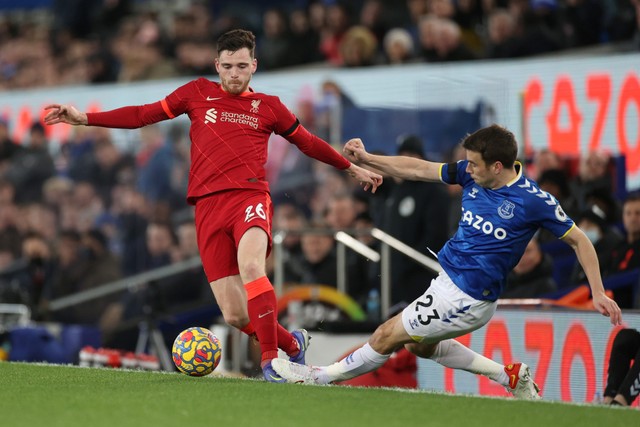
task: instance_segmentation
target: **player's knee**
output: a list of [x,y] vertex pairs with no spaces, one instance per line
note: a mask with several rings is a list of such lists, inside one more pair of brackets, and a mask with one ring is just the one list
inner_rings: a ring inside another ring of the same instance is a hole
[[405,344],[405,348],[410,352],[418,357],[427,359],[434,355],[437,344],[413,343],[408,343],[410,344]]
[[241,329],[246,326],[249,322],[248,316],[238,313],[224,313],[223,316],[224,319],[227,324],[238,329]]
[[244,280],[248,281],[252,281],[264,276],[266,274],[264,270],[263,264],[255,260],[248,260],[239,264],[240,273]]
[[377,352],[381,354],[389,354],[396,350],[398,345],[393,340],[393,324],[390,322],[386,322],[379,326],[371,337],[369,343],[373,349]]

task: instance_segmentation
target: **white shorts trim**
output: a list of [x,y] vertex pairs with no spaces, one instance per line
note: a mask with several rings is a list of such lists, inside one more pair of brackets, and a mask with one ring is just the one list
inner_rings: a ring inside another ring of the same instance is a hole
[[445,272],[441,272],[436,278],[432,280],[431,284],[424,294],[415,300],[402,311],[402,321],[405,329],[415,342],[435,343],[447,339],[464,335],[485,325],[492,317],[497,307],[497,302],[476,300],[458,288]]

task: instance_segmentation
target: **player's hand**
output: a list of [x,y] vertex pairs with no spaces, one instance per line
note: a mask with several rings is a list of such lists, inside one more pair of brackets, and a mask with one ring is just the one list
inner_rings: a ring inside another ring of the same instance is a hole
[[86,114],[79,111],[74,107],[70,105],[51,104],[45,107],[45,110],[49,110],[44,119],[44,124],[51,125],[61,123],[65,123],[73,125],[87,125],[88,123]]
[[358,163],[362,162],[366,163],[367,159],[369,155],[366,150],[364,144],[360,138],[353,138],[348,141],[343,148],[343,152],[345,156],[352,162]]
[[383,180],[382,176],[379,174],[362,168],[352,163],[351,165],[347,170],[350,176],[357,180],[363,187],[365,191],[371,189],[371,193],[375,193],[378,187],[382,184]]
[[622,324],[622,318],[621,311],[619,307],[615,301],[611,299],[603,293],[601,294],[593,295],[593,304],[597,311],[603,315],[609,317],[611,324],[615,326]]

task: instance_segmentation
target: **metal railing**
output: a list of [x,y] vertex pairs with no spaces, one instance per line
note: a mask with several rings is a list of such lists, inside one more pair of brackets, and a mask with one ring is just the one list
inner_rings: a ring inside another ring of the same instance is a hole
[[[342,292],[348,294],[346,251],[347,247],[373,262],[380,263],[381,277],[381,319],[387,319],[391,305],[391,249],[396,250],[437,274],[443,270],[439,263],[390,235],[377,228],[372,228],[369,235],[381,243],[380,252],[374,250],[344,231],[332,232],[327,229],[326,234],[333,233],[333,237],[337,243],[337,289]],[[284,262],[282,245],[288,231],[281,230],[275,233],[273,240],[275,260],[274,271],[274,287],[280,296],[284,285]],[[296,233],[304,233],[304,231],[296,231]],[[362,230],[357,232],[361,234]]]

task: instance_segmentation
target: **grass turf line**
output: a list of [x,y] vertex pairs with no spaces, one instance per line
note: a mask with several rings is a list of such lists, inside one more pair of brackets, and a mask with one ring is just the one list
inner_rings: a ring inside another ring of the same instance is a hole
[[443,426],[448,425],[500,427],[595,426],[640,425],[640,411],[626,408],[615,408],[593,405],[575,405],[547,402],[534,402],[470,396],[455,396],[437,393],[331,386],[307,386],[292,384],[273,384],[257,380],[215,377],[193,378],[177,373],[163,373],[0,362],[0,425],[58,426],[125,427],[201,425],[210,426],[290,426],[301,427],[324,426],[336,427],[341,426]]

